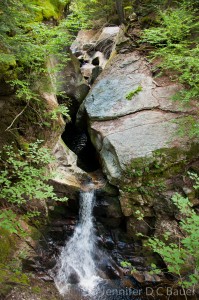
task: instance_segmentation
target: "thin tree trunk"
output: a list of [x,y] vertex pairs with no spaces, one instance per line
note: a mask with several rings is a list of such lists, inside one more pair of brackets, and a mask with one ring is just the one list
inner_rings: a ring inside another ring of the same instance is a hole
[[123,4],[122,2],[124,1],[120,0],[115,0],[116,2],[116,8],[120,23],[124,23],[124,15]]

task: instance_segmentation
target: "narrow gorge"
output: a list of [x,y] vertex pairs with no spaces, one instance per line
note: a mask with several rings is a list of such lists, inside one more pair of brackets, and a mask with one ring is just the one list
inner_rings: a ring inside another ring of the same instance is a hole
[[[31,63],[22,70],[23,60],[17,59],[2,63],[0,75],[0,104],[1,126],[0,146],[2,150],[0,183],[2,191],[0,195],[2,202],[0,216],[0,267],[2,271],[0,278],[0,299],[31,300],[94,300],[197,299],[199,291],[197,253],[198,229],[190,227],[197,221],[199,211],[198,182],[199,165],[198,136],[190,133],[192,124],[198,128],[198,105],[196,97],[191,98],[190,103],[173,100],[187,85],[177,79],[181,71],[165,70],[159,65],[162,58],[149,59],[151,48],[160,48],[162,44],[149,46],[150,41],[141,40],[142,32],[160,21],[153,12],[136,1],[122,9],[124,14],[120,14],[120,2],[116,1],[113,15],[110,11],[107,19],[93,18],[93,27],[80,29],[79,21],[82,17],[81,13],[76,25],[71,28],[60,27],[59,31],[65,36],[71,34],[69,40],[56,54],[55,49],[60,41],[45,50],[45,68],[41,68],[37,77]],[[72,9],[76,18],[75,1],[59,1],[58,7],[51,1],[47,12],[44,8],[36,10],[36,23],[42,12],[42,22],[49,28],[58,26],[62,17],[71,22],[70,16]],[[24,177],[29,176],[23,185],[22,191],[11,189],[7,194],[2,192],[13,183],[19,186]],[[29,73],[31,96],[27,91],[29,86],[21,82],[24,72]],[[175,254],[176,249],[186,247],[186,243],[193,245],[189,253]],[[54,159],[48,159],[48,152],[39,152],[40,144],[51,151]],[[34,41],[34,27],[30,21],[24,31],[31,32]],[[41,175],[31,167],[43,170],[44,165],[48,167]],[[4,212],[11,209],[14,213],[5,218]],[[53,32],[47,39],[55,39],[59,34]],[[26,101],[20,94],[21,89],[26,91]],[[6,35],[13,37],[19,33],[9,31]],[[172,268],[172,260],[176,260],[177,270]],[[46,186],[35,180],[42,177]],[[189,232],[195,232],[194,237],[189,238]],[[12,164],[14,168],[11,176],[9,172]],[[26,172],[17,177],[22,168]],[[40,192],[32,196],[32,189]],[[11,48],[5,55],[11,55]],[[12,145],[6,149],[3,145]],[[39,26],[35,32],[41,31]],[[135,12],[131,9],[136,5]]]

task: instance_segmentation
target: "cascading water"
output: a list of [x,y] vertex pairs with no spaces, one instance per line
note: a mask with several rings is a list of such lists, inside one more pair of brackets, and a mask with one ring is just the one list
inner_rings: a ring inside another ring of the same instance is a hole
[[80,206],[79,223],[76,228],[72,237],[66,244],[62,250],[58,260],[57,267],[56,265],[57,272],[54,279],[60,294],[64,295],[70,288],[72,284],[77,284],[83,291],[87,293],[91,293],[98,284],[100,280],[96,273],[96,268],[93,256],[95,248],[95,242],[96,238],[95,233],[93,227],[93,219],[92,214],[94,202],[94,190],[86,192],[81,192],[80,197]]

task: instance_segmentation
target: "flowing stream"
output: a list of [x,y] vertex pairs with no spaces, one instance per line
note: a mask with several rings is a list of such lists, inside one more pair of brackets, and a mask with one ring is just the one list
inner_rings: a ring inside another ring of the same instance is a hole
[[115,265],[112,259],[108,257],[106,253],[100,250],[96,245],[96,237],[93,220],[93,209],[95,202],[94,190],[89,191],[80,193],[80,201],[79,222],[75,229],[72,237],[67,241],[60,254],[57,260],[57,263],[54,269],[54,275],[53,275],[55,284],[58,290],[65,300],[133,300],[131,299],[141,300],[141,297],[134,297],[135,293],[140,296],[138,288],[128,288],[122,283],[121,279],[110,280],[102,266]]
[[96,239],[93,222],[93,218],[92,214],[95,198],[93,190],[86,192],[81,192],[80,197],[80,203],[79,224],[77,225],[73,235],[62,250],[58,260],[56,268],[57,270],[54,280],[57,287],[59,291],[62,295],[66,294],[73,285],[78,285],[78,287],[86,293],[91,294],[96,287],[100,281],[100,277],[97,276],[96,271],[96,267],[94,259],[95,243]]

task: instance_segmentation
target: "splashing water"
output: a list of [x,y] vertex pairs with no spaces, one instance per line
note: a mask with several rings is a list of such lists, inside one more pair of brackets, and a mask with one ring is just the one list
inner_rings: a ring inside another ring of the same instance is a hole
[[60,294],[64,295],[68,290],[72,284],[78,284],[81,289],[87,293],[91,293],[98,284],[100,280],[96,273],[96,268],[95,263],[93,259],[93,254],[95,246],[95,235],[93,227],[93,220],[92,213],[94,202],[94,191],[90,191],[88,192],[81,192],[80,197],[80,219],[79,223],[76,228],[72,237],[66,244],[61,253],[56,267],[57,269],[57,273],[54,279]]

